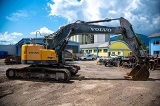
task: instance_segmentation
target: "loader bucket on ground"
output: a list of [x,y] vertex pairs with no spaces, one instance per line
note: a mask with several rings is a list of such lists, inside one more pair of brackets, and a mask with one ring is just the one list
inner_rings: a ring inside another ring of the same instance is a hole
[[141,65],[136,65],[132,70],[131,72],[126,74],[124,77],[127,79],[139,81],[146,81],[149,77],[149,71],[147,65],[139,66]]

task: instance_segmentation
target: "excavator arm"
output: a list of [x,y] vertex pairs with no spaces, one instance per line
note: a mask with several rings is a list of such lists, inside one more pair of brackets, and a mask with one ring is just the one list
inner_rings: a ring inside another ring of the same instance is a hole
[[[121,17],[122,18],[113,19],[109,19],[94,21],[85,22],[83,21],[76,21],[75,23],[69,24],[60,28],[58,31],[48,36],[52,36],[53,38],[50,43],[49,45],[52,47],[49,47],[55,49],[59,57],[59,61],[63,60],[62,59],[62,52],[66,46],[70,37],[75,35],[90,34],[122,34],[123,37],[125,42],[126,42],[133,53],[137,60],[138,61],[139,61],[140,53],[140,51],[138,51],[138,47],[140,47],[140,44],[132,28],[132,25],[125,19]],[[99,25],[95,25],[95,23],[105,22],[109,22],[113,20],[119,20],[120,22],[120,26],[115,27],[111,27]]]
[[[48,38],[48,36],[53,38],[50,43],[49,45],[52,47],[49,47],[53,49],[57,52],[59,59],[59,63],[63,63],[62,53],[66,46],[68,42],[70,37],[75,35],[90,34],[120,34],[123,36],[124,40],[128,45],[134,56],[135,56],[138,63],[142,63],[141,55],[139,50],[138,49],[141,45],[136,36],[133,30],[132,26],[129,21],[122,17],[121,18],[113,19],[109,19],[94,21],[84,22],[86,21],[76,21],[75,23],[69,24],[60,28],[58,31],[52,34],[47,36]],[[129,79],[138,80],[147,80],[149,76],[149,72],[147,67],[146,62],[143,61],[143,65],[138,64],[132,71],[125,76],[125,78]],[[120,24],[120,26],[114,27],[110,27],[97,24],[94,23],[107,22],[108,22],[115,20],[119,20]]]

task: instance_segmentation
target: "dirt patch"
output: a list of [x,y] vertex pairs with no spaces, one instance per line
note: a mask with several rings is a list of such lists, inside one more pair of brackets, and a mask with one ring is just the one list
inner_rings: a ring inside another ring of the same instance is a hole
[[36,106],[40,105],[47,106],[129,106],[160,106],[160,70],[157,70],[150,72],[150,77],[148,81],[129,81],[123,78],[124,74],[130,71],[130,69],[126,69],[119,67],[106,67],[102,65],[96,65],[96,61],[79,61],[72,63],[79,65],[81,68],[77,76],[73,77],[69,83],[55,83],[51,81],[36,81],[14,80],[8,80],[5,75],[5,70],[11,67],[24,67],[24,65],[0,65],[0,104],[3,106]]

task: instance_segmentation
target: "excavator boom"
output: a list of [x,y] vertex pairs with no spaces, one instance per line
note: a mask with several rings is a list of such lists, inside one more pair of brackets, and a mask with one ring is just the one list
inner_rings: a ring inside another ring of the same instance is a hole
[[[52,36],[53,39],[51,41],[49,45],[51,49],[52,48],[56,50],[58,54],[61,53],[64,48],[62,45],[67,46],[65,45],[64,45],[70,37],[75,35],[90,34],[122,34],[123,37],[125,42],[126,42],[133,53],[137,60],[139,62],[140,52],[138,49],[141,45],[136,36],[134,32],[131,24],[127,20],[122,17],[120,18],[112,19],[108,19],[95,21],[91,21],[87,22],[83,21],[79,21],[79,20],[74,23],[69,24],[60,28],[58,31],[48,36]],[[114,21],[115,20],[119,20],[120,24],[120,26],[115,27],[111,27],[99,25],[95,24],[96,23],[103,22],[107,22]],[[59,56],[61,56],[60,54]]]

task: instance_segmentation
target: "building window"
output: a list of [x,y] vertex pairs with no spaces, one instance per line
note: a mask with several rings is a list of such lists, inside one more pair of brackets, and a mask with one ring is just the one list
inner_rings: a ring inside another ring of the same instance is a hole
[[115,52],[112,52],[112,55],[115,55]]
[[122,52],[118,52],[118,55],[122,54],[120,53]]
[[92,53],[92,50],[89,50],[89,53]]
[[94,52],[97,52],[97,49],[94,49]]
[[88,50],[85,50],[85,53],[88,53]]
[[155,56],[160,55],[160,51],[153,51],[153,55]]
[[94,43],[94,35],[92,33],[90,39],[91,39],[91,43]]
[[98,52],[102,52],[102,49],[98,49]]
[[107,49],[103,49],[103,52],[108,52],[108,50]]
[[153,44],[155,45],[159,45],[160,44],[160,40],[156,40],[156,42],[155,40]]

